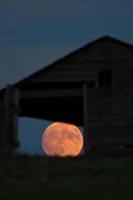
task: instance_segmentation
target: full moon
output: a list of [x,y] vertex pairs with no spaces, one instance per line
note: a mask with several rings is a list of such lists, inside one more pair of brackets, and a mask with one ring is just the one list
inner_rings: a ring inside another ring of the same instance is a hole
[[49,156],[57,156],[62,157],[71,156],[75,156],[79,155],[82,149],[83,145],[83,137],[81,132],[79,129],[79,128],[72,124],[70,124],[59,122],[55,122],[47,127],[44,132],[42,136],[42,147],[45,153]]

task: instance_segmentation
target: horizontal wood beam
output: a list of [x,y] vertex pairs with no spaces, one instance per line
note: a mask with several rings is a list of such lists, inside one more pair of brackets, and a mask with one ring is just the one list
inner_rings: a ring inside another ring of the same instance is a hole
[[93,77],[93,75],[89,76],[88,75],[84,76],[84,77],[80,75],[81,76],[69,77],[69,80],[68,77],[59,76],[57,77],[45,77],[45,78],[43,77],[32,79],[27,82],[29,83],[41,83],[39,82],[44,83],[52,83],[54,84],[62,82],[63,83],[76,83],[74,84],[79,83],[77,84],[81,83],[81,87],[82,87],[82,83],[84,82],[88,82],[96,80],[96,78],[95,73]]
[[115,136],[114,138],[108,139],[103,140],[105,141],[98,139],[100,140],[94,139],[92,141],[92,145],[93,147],[97,147],[104,146],[109,147],[115,145],[113,146],[119,145],[117,146],[122,145],[127,145],[128,146],[133,145],[133,137],[131,137],[127,139],[126,137],[122,139],[120,138],[116,140]]
[[21,99],[26,98],[26,99],[29,98],[27,99],[34,98],[50,98],[55,97],[59,98],[64,97],[78,97],[82,95],[82,90],[80,89],[53,89],[55,90],[49,89],[51,90],[31,90],[25,91],[27,90],[20,91],[20,98],[23,98]]

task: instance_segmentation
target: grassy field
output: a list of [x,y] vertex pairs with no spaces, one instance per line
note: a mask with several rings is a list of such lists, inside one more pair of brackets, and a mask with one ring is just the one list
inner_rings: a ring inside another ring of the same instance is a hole
[[133,199],[133,156],[116,156],[118,157],[111,156],[107,156],[89,155],[75,158],[69,158],[61,159],[57,158],[37,157],[22,156],[10,157],[5,157],[1,158],[0,163],[0,200],[9,199],[38,200],[42,199],[47,200],[58,199],[67,200],[65,199],[87,200],[85,199],[91,200],[95,199],[102,200],[114,200]]

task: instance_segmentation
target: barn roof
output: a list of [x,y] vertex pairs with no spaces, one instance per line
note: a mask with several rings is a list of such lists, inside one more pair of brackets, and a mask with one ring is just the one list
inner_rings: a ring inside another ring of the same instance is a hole
[[[54,69],[53,68],[57,67],[62,64],[63,64],[68,61],[70,62],[74,56],[79,55],[86,50],[87,50],[91,52],[92,47],[93,48],[98,48],[98,44],[100,45],[100,49],[102,47],[104,48],[103,52],[100,53],[105,54],[106,54],[106,58],[107,56],[108,58],[109,54],[113,54],[110,56],[112,57],[119,52],[115,52],[115,45],[119,46],[121,49],[125,49],[129,52],[127,53],[131,52],[131,58],[133,55],[133,45],[110,36],[103,36],[93,41],[88,43],[80,48],[73,51],[63,57],[48,65],[43,67],[43,68],[28,76],[19,81],[20,82],[15,83],[15,86],[19,87],[20,86],[27,83],[31,80],[36,79],[36,77],[42,76],[42,74],[44,74],[43,78],[45,79],[46,75],[47,77],[47,72],[48,72]],[[115,55],[118,56],[118,55],[119,54]],[[105,59],[104,57],[103,59]]]
[[[122,48],[126,49],[132,53],[133,55],[133,45],[120,40],[110,36],[103,36],[93,41],[88,43],[80,48],[73,51],[63,57],[48,65],[43,67],[43,68],[37,71],[32,74],[25,77],[21,80],[13,84],[14,86],[19,88],[20,87],[27,84],[32,80],[37,78],[38,77],[42,76],[42,74],[44,74],[43,78],[47,77],[47,72],[51,71],[54,68],[63,63],[64,64],[68,59],[69,61],[76,55],[78,55],[83,52],[87,49],[91,51],[91,50],[94,46],[95,50],[97,48],[97,44],[100,44],[102,47],[104,44],[105,51],[101,52],[104,54],[105,52],[107,57],[109,53],[110,54],[113,53],[114,49],[113,50],[113,46],[111,46],[111,44],[115,44],[120,46]],[[3,93],[4,89],[4,88],[0,90],[0,94]]]

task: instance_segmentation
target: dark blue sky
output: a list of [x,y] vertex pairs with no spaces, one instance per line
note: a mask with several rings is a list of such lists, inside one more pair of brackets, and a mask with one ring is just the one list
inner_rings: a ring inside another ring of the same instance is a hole
[[[25,0],[0,0],[0,89],[9,83],[13,83],[19,80],[42,67],[73,50],[98,37],[105,35],[111,35],[127,42],[133,44],[133,16],[132,12],[133,8],[133,1],[131,0],[80,0]],[[41,153],[40,140],[41,134],[47,123],[42,121],[27,119],[20,119],[19,122],[20,126],[19,130],[19,134],[22,144],[21,151],[36,153]]]

